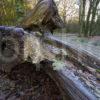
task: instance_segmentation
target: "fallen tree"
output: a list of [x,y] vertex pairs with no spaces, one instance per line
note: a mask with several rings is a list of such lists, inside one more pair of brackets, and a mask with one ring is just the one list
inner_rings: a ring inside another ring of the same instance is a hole
[[[69,94],[72,99],[77,100],[93,100],[97,98],[90,92],[84,92],[84,88],[81,88],[81,86],[84,87],[81,83],[78,86],[74,81],[74,79],[70,79],[72,78],[66,76],[60,71],[54,71],[52,68],[52,63],[48,63],[48,61],[53,61],[51,60],[55,58],[55,56],[49,51],[50,50],[46,48],[45,43],[41,43],[40,39],[33,34],[30,34],[26,32],[22,29],[21,28],[7,27],[2,27],[1,25],[0,30],[0,35],[1,40],[0,43],[1,48],[0,63],[2,66],[0,66],[0,69],[4,70],[2,71],[10,72],[11,69],[15,67],[13,66],[20,65],[22,63],[27,61],[32,63],[38,65],[37,67],[41,66],[41,64],[46,73],[53,79],[58,86],[61,91],[64,98],[67,99],[67,94]],[[59,44],[55,46],[59,46],[57,47],[61,46],[63,44],[63,46],[67,48],[64,44],[60,42],[56,43],[58,42],[56,40],[52,40],[51,38],[51,36],[48,36],[47,39],[51,39],[51,40],[48,40],[52,43]],[[70,46],[68,50],[70,51]],[[73,52],[69,52],[72,53],[73,55]],[[17,42],[18,44],[18,45],[16,44]],[[45,60],[46,58],[47,60],[47,61]],[[85,91],[87,91],[86,88]],[[42,63],[41,62],[42,60]]]
[[[71,48],[71,47],[64,44],[60,41],[57,40],[53,38],[52,39],[50,35],[46,38],[46,42],[41,41],[41,39],[40,38],[35,36],[34,33],[36,32],[30,33],[29,33],[25,31],[21,28],[11,27],[7,27],[1,26],[0,29],[0,44],[1,48],[0,53],[0,62],[1,66],[0,69],[2,69],[4,71],[9,72],[14,66],[19,65],[24,62],[26,61],[37,64],[39,68],[40,61],[44,61],[46,62],[42,63],[42,64],[46,73],[53,79],[60,89],[62,93],[65,100],[67,99],[67,95],[69,92],[70,97],[75,100],[95,100],[96,97],[89,92],[87,93],[83,92],[85,91],[80,87],[78,87],[83,85],[82,84],[77,86],[73,79],[72,81],[69,77],[62,75],[61,71],[53,71],[52,66],[49,65],[51,64],[45,61],[45,58],[46,59],[50,61],[56,57],[49,51],[49,50],[45,45],[47,42],[48,44],[51,43],[56,44],[57,47],[62,47],[62,46],[67,49],[68,49],[69,53],[75,57],[77,56],[77,53],[80,52]],[[53,0],[40,0],[34,10],[24,19],[23,20],[20,26],[21,26],[25,29],[30,29],[34,30],[33,26],[38,26],[38,30],[43,33],[46,33],[51,32],[60,25],[62,25],[60,19],[58,18],[60,18],[58,14],[57,9]],[[39,14],[38,10],[41,11],[41,17]],[[40,9],[43,7],[45,9]],[[39,19],[40,17],[40,21],[36,21],[39,20]],[[51,8],[51,9],[49,8],[50,6]],[[48,5],[45,5],[46,4]],[[35,23],[36,22],[36,25]]]

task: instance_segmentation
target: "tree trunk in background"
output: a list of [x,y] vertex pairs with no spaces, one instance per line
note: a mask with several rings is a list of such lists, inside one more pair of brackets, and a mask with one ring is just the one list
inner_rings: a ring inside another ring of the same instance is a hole
[[79,15],[80,27],[80,36],[84,33],[85,27],[85,10],[86,0],[80,0],[80,4]]
[[93,2],[90,0],[90,3],[87,15],[85,25],[84,35],[87,36],[89,36],[90,32],[89,31],[90,23],[90,19],[92,10]]
[[[93,5],[93,9],[92,9],[92,18],[91,17],[90,30],[89,31],[90,32],[90,35],[93,35],[93,32],[95,32],[94,26],[95,27],[95,17],[96,17],[96,13],[97,13],[97,7],[98,7],[100,0],[94,0],[94,5]],[[94,33],[94,34],[96,34]]]
[[66,9],[67,5],[66,7],[67,0],[63,0],[63,12],[62,16],[64,24],[65,26],[66,24]]
[[80,15],[79,13],[80,19],[80,34],[86,37],[89,36],[93,35],[95,31],[94,27],[96,22],[95,21],[98,4],[100,3],[100,0],[89,0],[89,6],[88,11],[86,15],[87,15],[85,20],[85,12],[86,0],[79,0],[81,1],[80,4]]

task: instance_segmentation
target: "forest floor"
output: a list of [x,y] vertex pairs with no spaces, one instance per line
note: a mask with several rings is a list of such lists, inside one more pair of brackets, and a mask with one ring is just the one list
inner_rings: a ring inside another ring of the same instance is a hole
[[78,37],[77,35],[73,34],[55,34],[54,36],[58,38],[60,40],[67,44],[71,45],[72,47],[77,48],[81,50],[87,51],[88,53],[98,58],[99,60],[100,58],[100,36],[88,37],[90,38]]

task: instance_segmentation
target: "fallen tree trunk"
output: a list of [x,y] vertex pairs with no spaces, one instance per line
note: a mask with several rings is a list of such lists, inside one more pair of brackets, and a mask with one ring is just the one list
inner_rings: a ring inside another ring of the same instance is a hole
[[[49,50],[43,47],[42,49],[40,47],[42,47],[41,41],[39,41],[39,39],[32,34],[29,34],[22,29],[18,28],[10,27],[0,27],[0,37],[1,49],[0,64],[3,66],[0,66],[0,69],[5,70],[3,71],[9,72],[12,68],[13,67],[26,61],[30,61],[31,63],[35,63],[39,65],[39,62],[43,61],[45,59],[51,60],[52,62],[53,57]],[[82,84],[78,84],[78,86],[74,81],[74,79],[69,78],[71,77],[66,76],[60,71],[52,71],[54,70],[50,67],[53,67],[48,63],[44,63],[43,68],[48,75],[53,79],[58,86],[62,93],[65,100],[67,99],[67,95],[69,94],[72,99],[77,100],[94,100],[97,98],[89,92],[85,92],[83,88],[82,89],[83,85]],[[60,47],[62,43],[60,42],[57,43],[57,41],[53,39],[50,38],[50,36],[47,38],[52,40],[50,41],[53,42],[53,41],[59,45]],[[45,55],[44,57],[40,55]],[[18,45],[16,44],[17,42],[18,44]],[[42,50],[40,51],[39,51],[40,49]],[[64,46],[66,47],[65,44]],[[70,48],[69,49],[70,51]],[[14,56],[15,55],[17,56]]]
[[58,39],[52,36],[48,36],[45,40],[45,43],[48,43],[55,46],[55,47],[62,48],[66,49],[66,52],[69,52],[67,53],[69,57],[75,59],[76,61],[81,63],[82,65],[91,67],[95,69],[100,69],[100,61],[99,57],[97,57],[94,55],[93,55],[86,51],[78,49],[79,48],[76,48],[69,44],[65,43]]
[[60,90],[61,91],[64,98],[64,100],[68,100],[66,99],[70,100],[68,97],[72,98],[70,99],[73,100],[96,100],[96,97],[90,92],[79,82],[80,83],[76,82],[75,82],[74,78],[70,77],[70,75],[65,76],[63,72],[62,74],[62,71],[55,71],[52,69],[52,65],[51,64],[44,61],[43,66],[45,68],[45,72],[53,79],[58,86]]

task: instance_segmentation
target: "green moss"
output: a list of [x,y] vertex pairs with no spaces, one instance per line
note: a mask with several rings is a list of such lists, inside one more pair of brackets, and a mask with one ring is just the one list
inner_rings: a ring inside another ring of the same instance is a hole
[[95,71],[100,73],[100,69],[95,69],[97,70]]
[[46,43],[53,45],[55,43],[50,40],[46,40]]

